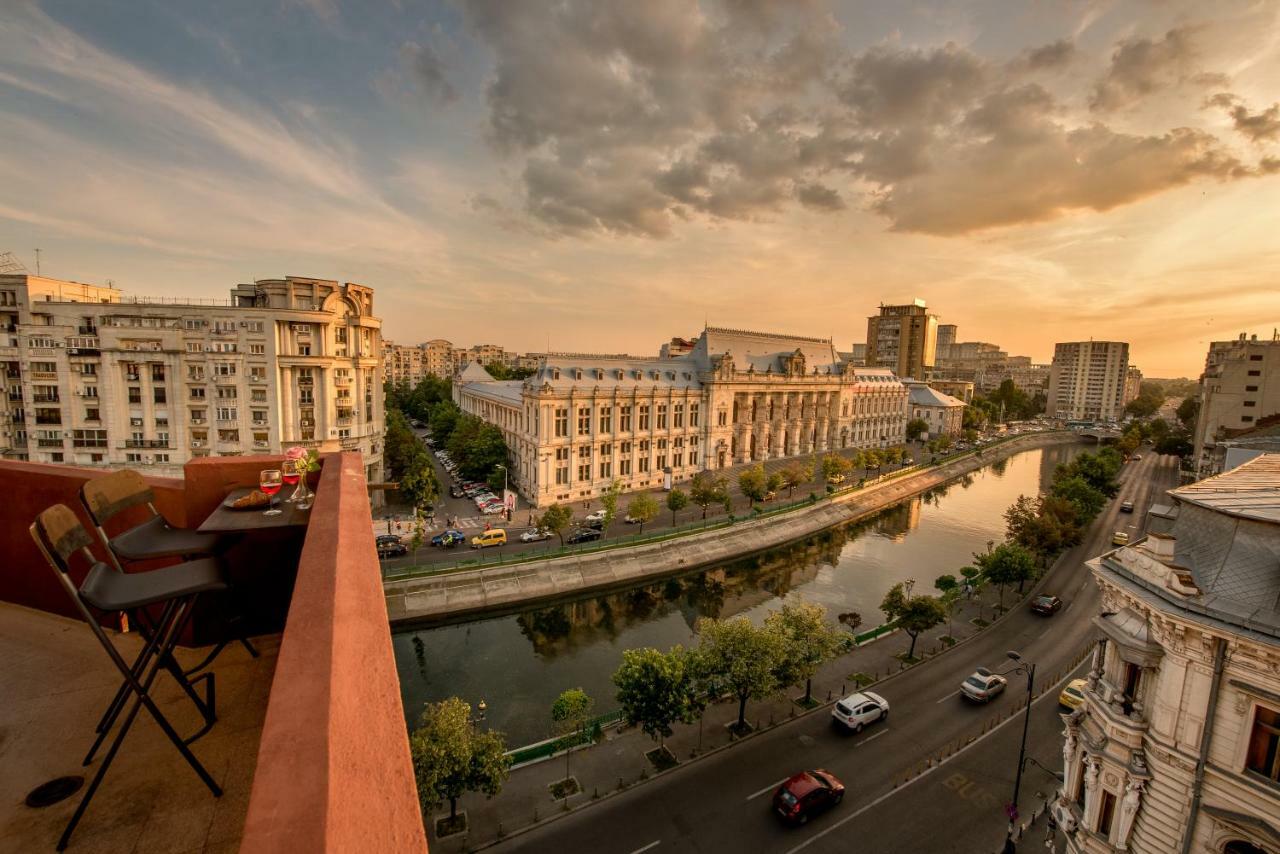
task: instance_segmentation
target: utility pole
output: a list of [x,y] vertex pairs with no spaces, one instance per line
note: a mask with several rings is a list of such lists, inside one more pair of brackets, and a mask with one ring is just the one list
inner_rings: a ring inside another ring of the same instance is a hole
[[41,249],[37,247],[34,250],[36,258],[36,266],[37,268],[36,273],[37,277],[41,275],[41,262],[40,258],[41,254]]
[[1024,671],[1027,675],[1027,694],[1024,715],[1024,725],[1021,742],[1012,799],[1006,811],[1009,818],[1009,833],[1013,832],[1018,816],[1017,806],[1023,769],[1025,762],[1025,752],[1033,694],[1035,663],[1025,661],[1016,651],[1008,651],[1007,656],[1020,664],[1013,672]]

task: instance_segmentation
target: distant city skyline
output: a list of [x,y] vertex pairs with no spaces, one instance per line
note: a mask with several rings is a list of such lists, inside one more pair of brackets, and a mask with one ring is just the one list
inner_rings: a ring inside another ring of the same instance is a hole
[[578,350],[648,354],[673,335],[695,335],[704,325],[831,337],[842,350],[861,340],[877,305],[921,299],[965,341],[984,340],[1047,364],[1058,341],[1123,340],[1147,377],[1198,376],[1210,341],[1271,334],[1280,312],[1280,5],[1241,3],[1067,3],[1008,8],[965,3],[693,2],[667,4],[439,2],[373,8],[337,0],[223,4],[23,1],[0,22],[1,247],[47,275],[155,295],[198,296],[280,273],[355,281],[375,288],[389,340],[494,343],[515,351]]

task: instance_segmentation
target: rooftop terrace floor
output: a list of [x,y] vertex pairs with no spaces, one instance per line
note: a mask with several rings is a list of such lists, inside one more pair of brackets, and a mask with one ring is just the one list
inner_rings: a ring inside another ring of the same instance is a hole
[[[141,711],[71,841],[69,852],[236,852],[241,839],[280,639],[277,634],[252,639],[261,656],[255,660],[238,644],[229,645],[214,663],[218,720],[211,731],[192,745],[193,752],[225,792],[215,799],[145,710]],[[89,629],[83,622],[0,602],[0,750],[0,851],[51,852],[85,789],[58,804],[37,810],[24,805],[27,793],[44,782],[65,775],[84,775],[86,788],[107,748],[86,769],[79,764],[93,741],[94,727],[122,679]],[[200,729],[200,715],[167,674],[158,675],[152,693],[165,716],[184,737]],[[126,660],[131,661],[142,644],[139,635],[110,633]],[[203,659],[206,649],[178,649],[178,662],[189,667]]]

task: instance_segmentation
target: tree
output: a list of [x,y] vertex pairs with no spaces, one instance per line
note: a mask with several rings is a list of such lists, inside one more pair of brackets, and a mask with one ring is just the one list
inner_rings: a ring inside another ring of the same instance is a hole
[[902,583],[898,583],[888,591],[881,604],[881,609],[889,619],[910,636],[911,642],[907,658],[914,658],[914,649],[919,634],[941,623],[946,617],[946,612],[941,602],[936,597],[925,595],[907,597]]
[[948,625],[948,636],[952,636],[953,632],[952,619],[961,594],[961,585],[954,575],[945,574],[938,577],[934,583],[934,587],[939,590],[941,594],[939,598],[942,603],[947,615]]
[[695,697],[697,687],[691,659],[682,647],[677,646],[665,653],[653,648],[623,650],[622,662],[611,678],[617,689],[616,697],[627,723],[635,725],[661,745],[673,734],[672,725],[677,722],[691,723],[696,720],[697,708]]
[[1092,485],[1082,476],[1074,475],[1069,477],[1055,478],[1051,488],[1050,494],[1071,504],[1074,509],[1077,518],[1086,521],[1091,520],[1104,508],[1108,497]]
[[699,638],[698,654],[706,673],[713,677],[739,700],[737,727],[740,732],[746,728],[745,709],[748,700],[764,698],[777,689],[776,666],[781,653],[778,637],[775,633],[756,627],[746,618],[742,616],[723,621],[704,619],[698,622]]
[[[570,776],[570,757],[573,746],[581,742],[581,736],[590,717],[594,702],[590,696],[580,688],[566,690],[559,695],[553,704],[551,712],[552,719],[560,735],[576,735],[574,739],[567,744],[565,752],[566,764],[566,781]],[[569,794],[566,789],[566,799]]]
[[433,405],[430,410],[429,424],[432,440],[439,449],[447,446],[461,414],[460,410],[450,400],[443,400]]
[[862,625],[863,619],[859,613],[855,612],[843,612],[838,615],[837,620],[844,626],[856,637],[858,628]]
[[410,460],[417,451],[423,451],[421,443],[410,427],[407,419],[401,409],[388,407],[385,414],[384,459],[391,479],[397,479],[405,472]]
[[838,653],[844,647],[845,636],[826,621],[826,609],[819,605],[807,603],[785,604],[765,619],[765,628],[777,635],[781,651],[775,674],[780,685],[794,685],[803,680],[807,689],[803,702],[807,707],[812,701],[811,680],[821,664]]
[[924,433],[928,431],[928,424],[924,419],[918,418],[914,418],[907,423],[906,428],[906,438],[910,441],[915,441]]
[[850,467],[850,462],[840,455],[828,453],[821,459],[821,468],[824,479],[829,481],[849,471]]
[[655,518],[660,509],[657,500],[650,494],[645,491],[634,496],[630,501],[627,508],[628,517],[637,520],[640,526],[640,533],[643,533],[643,528],[645,524]]
[[762,464],[756,464],[741,471],[738,476],[738,484],[740,492],[749,499],[753,506],[757,501],[762,501],[767,491],[767,478]]
[[406,463],[406,467],[399,476],[399,491],[414,508],[424,508],[435,503],[439,495],[439,484],[425,448],[418,444]]
[[1166,396],[1164,389],[1160,384],[1149,381],[1144,381],[1140,384],[1138,396],[1125,405],[1125,412],[1140,418],[1145,418],[1155,414],[1163,404]]
[[813,470],[804,463],[798,461],[789,464],[779,472],[782,478],[781,485],[788,489],[788,498],[792,497],[796,487],[808,482],[813,478]]
[[418,727],[410,736],[410,746],[421,807],[425,813],[440,801],[448,800],[450,804],[450,819],[456,819],[456,799],[467,791],[478,791],[493,797],[498,794],[507,778],[511,761],[500,733],[476,730],[472,721],[470,705],[455,697],[440,702],[428,704],[421,715]]
[[667,494],[666,501],[666,507],[672,512],[672,525],[675,526],[676,522],[676,514],[688,505],[688,495],[683,491],[678,488],[674,488]]
[[691,501],[702,509],[702,519],[706,520],[708,507],[712,505],[723,505],[728,497],[727,480],[722,477],[716,477],[707,472],[700,472],[694,476],[690,484],[689,496]]
[[784,482],[783,476],[779,472],[775,472],[768,475],[766,483],[766,499],[771,492],[776,495],[776,491],[781,488]]
[[1165,455],[1170,455],[1187,458],[1193,453],[1194,447],[1189,436],[1184,432],[1180,431],[1158,439],[1154,446],[1155,453]]
[[607,531],[617,515],[619,498],[623,488],[622,482],[615,479],[601,497],[601,504],[604,511],[603,530]]
[[459,417],[447,443],[448,452],[458,467],[459,476],[468,479],[487,480],[498,465],[507,465],[509,454],[501,429],[469,414],[464,414]]
[[572,522],[572,511],[567,507],[558,503],[553,503],[536,520],[538,528],[555,533],[559,539],[561,546],[565,545],[563,534]]
[[1189,431],[1194,429],[1198,418],[1200,406],[1198,397],[1190,396],[1183,399],[1176,411],[1176,416],[1183,427]]
[[1052,496],[1046,496],[1036,499],[1021,495],[1018,500],[1005,511],[1007,537],[1042,558],[1047,564],[1047,559],[1077,542],[1080,534],[1075,506],[1064,498]]
[[988,581],[997,585],[1000,590],[1000,604],[1003,609],[1003,593],[1005,586],[1016,582],[1021,594],[1024,582],[1034,576],[1036,569],[1035,557],[1025,548],[1017,543],[1006,542],[985,553],[974,553],[975,561]]

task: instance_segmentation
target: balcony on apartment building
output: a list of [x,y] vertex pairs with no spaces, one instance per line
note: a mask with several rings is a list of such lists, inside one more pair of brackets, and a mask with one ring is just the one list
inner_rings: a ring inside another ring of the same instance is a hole
[[126,449],[169,449],[174,447],[173,442],[167,439],[128,439],[120,443],[118,447]]
[[[262,599],[254,598],[255,587],[241,588],[257,605],[256,660],[235,643],[215,658],[217,719],[210,731],[189,746],[224,792],[215,798],[144,711],[132,728],[72,837],[69,850],[228,851],[426,851],[374,541],[363,463],[359,453],[326,454],[314,483],[316,498],[306,523],[262,545],[234,545],[225,564],[245,578],[273,579]],[[0,655],[10,665],[0,669],[0,731],[4,731],[4,774],[0,775],[0,850],[51,852],[84,791],[41,809],[24,804],[27,793],[56,778],[72,775],[90,778],[103,758],[81,767],[98,719],[121,679],[27,532],[38,513],[55,504],[66,504],[88,523],[77,496],[83,482],[102,475],[101,470],[0,460],[10,498],[0,510],[0,537],[9,551],[0,568]],[[147,478],[161,511],[176,527],[197,528],[234,488],[254,486],[261,469],[279,465],[279,456],[191,459],[180,478]],[[151,689],[159,706],[184,738],[199,729],[201,717],[169,674],[162,672]],[[176,658],[187,668],[205,657],[208,627],[215,626],[217,609],[201,610]],[[103,623],[129,661],[143,643],[135,632],[121,633],[119,623]]]

